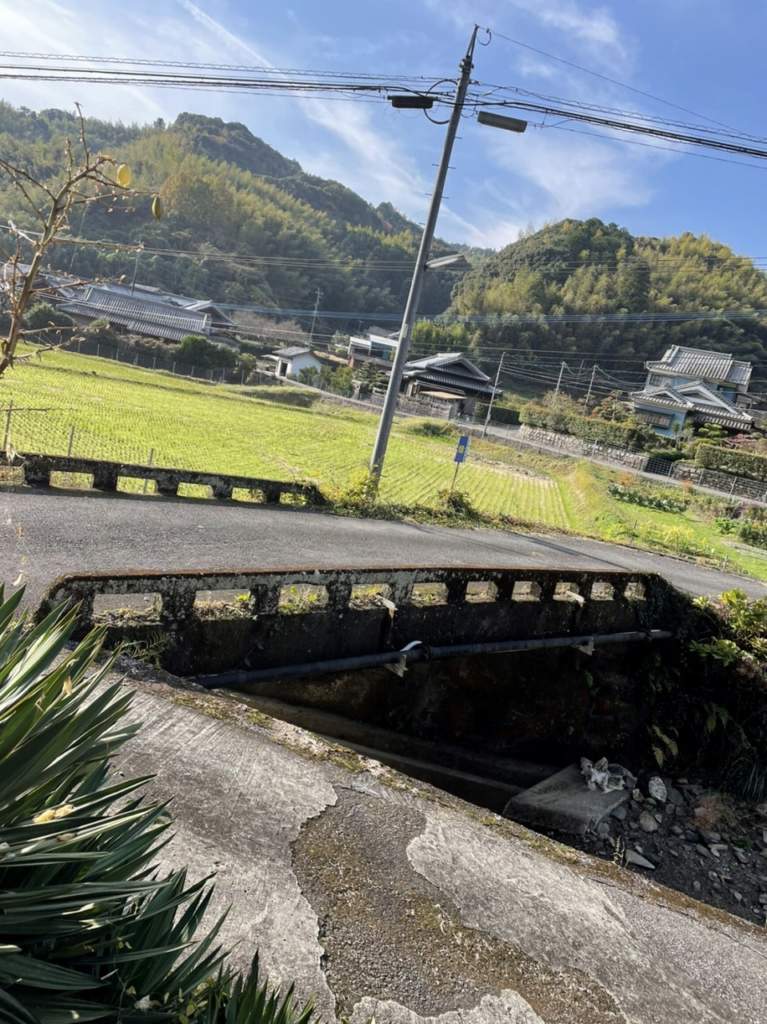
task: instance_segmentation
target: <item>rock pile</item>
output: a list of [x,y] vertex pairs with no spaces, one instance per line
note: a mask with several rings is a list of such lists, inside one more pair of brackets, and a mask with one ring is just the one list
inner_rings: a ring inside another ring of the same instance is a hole
[[767,803],[756,805],[737,802],[731,797],[685,779],[673,781],[655,776],[634,790],[629,801],[617,808],[592,831],[573,843],[573,837],[567,837],[567,841],[597,855],[653,875],[655,881],[750,920],[764,923],[767,916]]

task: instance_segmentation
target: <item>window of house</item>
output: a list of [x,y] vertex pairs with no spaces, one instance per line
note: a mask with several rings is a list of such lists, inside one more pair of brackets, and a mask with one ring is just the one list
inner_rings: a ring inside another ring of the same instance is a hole
[[666,428],[670,427],[673,420],[673,417],[669,415],[659,413],[639,411],[638,416],[645,422],[652,426],[656,426],[662,428]]

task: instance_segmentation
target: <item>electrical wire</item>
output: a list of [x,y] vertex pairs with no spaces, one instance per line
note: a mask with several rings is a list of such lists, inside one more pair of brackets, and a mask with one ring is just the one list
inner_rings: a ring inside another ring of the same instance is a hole
[[654,94],[638,88],[579,64],[530,45],[492,28],[493,35],[522,48],[529,50],[547,58],[617,86],[645,98],[726,128],[730,127],[722,122]]

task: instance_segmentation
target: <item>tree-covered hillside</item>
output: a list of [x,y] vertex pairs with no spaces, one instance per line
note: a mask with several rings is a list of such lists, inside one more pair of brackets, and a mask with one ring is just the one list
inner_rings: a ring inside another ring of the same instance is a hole
[[[544,318],[573,314],[643,314],[767,310],[767,276],[748,259],[737,257],[729,248],[706,237],[688,234],[667,238],[636,237],[616,225],[590,219],[585,221],[565,220],[523,237],[466,274],[454,290],[450,313],[454,317],[483,317],[483,322],[451,327],[454,343],[466,342],[477,350],[541,351],[621,357],[653,357],[673,343],[730,351],[767,369],[767,319],[764,315],[741,319],[665,322],[552,323]],[[422,347],[440,343],[433,326],[421,324],[418,337]]]
[[[323,308],[373,313],[401,311],[421,230],[386,203],[376,209],[343,184],[306,174],[295,160],[289,160],[255,136],[243,125],[192,114],[181,114],[173,124],[129,127],[88,119],[86,125],[89,145],[131,165],[137,189],[161,192],[167,217],[156,223],[148,214],[148,200],[110,210],[93,206],[72,224],[72,233],[89,239],[141,243],[147,247],[189,250],[200,257],[141,256],[137,281],[215,300],[295,309],[313,306],[317,288],[321,288]],[[79,125],[73,115],[55,109],[36,113],[0,103],[0,152],[38,177],[53,178],[63,162],[66,138],[78,139]],[[132,275],[134,255],[102,249],[61,245],[53,256],[56,265],[85,277]],[[426,312],[442,312],[448,304],[455,273],[431,274],[422,305]],[[16,189],[0,178],[0,219],[34,228]]]
[[[141,254],[137,267],[137,282],[223,302],[287,309],[311,309],[319,287],[324,310],[349,311],[349,318],[320,321],[319,334],[387,323],[385,315],[402,313],[421,229],[386,202],[375,208],[343,184],[310,175],[241,125],[194,114],[181,114],[171,126],[160,121],[141,127],[87,120],[87,136],[91,147],[129,163],[142,198],[110,209],[93,205],[72,223],[72,233],[97,242],[114,241],[188,252],[191,256]],[[756,362],[767,377],[767,319],[760,317],[701,321],[553,323],[545,318],[574,314],[637,314],[767,310],[767,277],[748,260],[706,237],[637,238],[619,226],[594,220],[564,220],[520,239],[497,253],[470,251],[471,270],[429,273],[421,306],[422,314],[445,314],[440,324],[420,323],[416,330],[416,353],[470,347],[486,369],[494,365],[501,350],[638,360],[657,355],[672,342],[726,351]],[[62,166],[67,136],[77,139],[79,124],[73,115],[56,109],[36,113],[0,103],[0,153],[40,178],[53,179]],[[86,279],[134,274],[134,254],[99,246],[63,245],[54,250],[53,263]],[[16,188],[0,176],[0,221],[35,228]],[[148,193],[161,192],[167,215],[159,222],[150,217]],[[9,237],[0,233],[0,245],[9,246]]]

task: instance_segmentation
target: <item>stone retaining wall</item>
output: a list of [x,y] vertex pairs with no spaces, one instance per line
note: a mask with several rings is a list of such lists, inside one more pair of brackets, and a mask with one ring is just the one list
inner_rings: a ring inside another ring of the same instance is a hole
[[677,480],[687,480],[699,486],[717,490],[735,497],[743,497],[759,501],[767,502],[767,484],[762,482],[710,469],[704,468],[693,463],[681,461],[674,464],[672,475]]
[[545,448],[557,448],[565,453],[577,456],[597,457],[626,466],[638,471],[644,471],[648,461],[648,456],[597,442],[590,442],[574,436],[550,431],[540,428],[522,425],[518,434],[519,439],[531,444],[539,445]]

